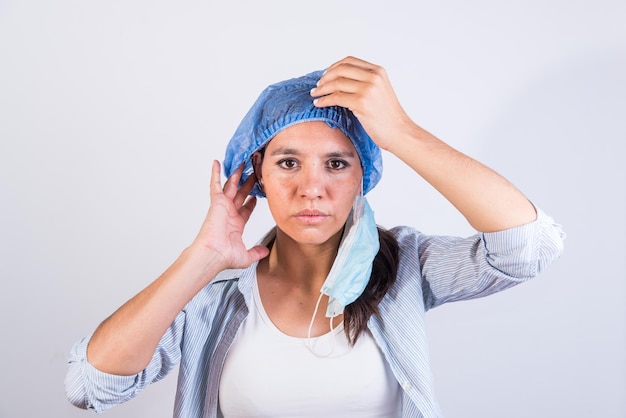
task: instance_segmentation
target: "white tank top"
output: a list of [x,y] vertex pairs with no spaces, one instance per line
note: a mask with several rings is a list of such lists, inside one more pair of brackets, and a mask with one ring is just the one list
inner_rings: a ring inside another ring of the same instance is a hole
[[399,386],[370,333],[366,332],[361,335],[353,348],[349,344],[342,324],[331,333],[311,339],[315,353],[322,354],[333,353],[327,357],[315,356],[307,346],[307,339],[288,336],[280,331],[271,321],[263,308],[255,279],[252,302],[249,315],[244,321],[226,358],[220,382],[219,395],[220,410],[225,418],[254,417],[359,417],[401,417],[401,395]]

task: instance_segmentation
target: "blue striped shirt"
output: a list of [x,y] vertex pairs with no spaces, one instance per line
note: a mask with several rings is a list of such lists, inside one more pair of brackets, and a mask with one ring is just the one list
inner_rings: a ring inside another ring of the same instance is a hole
[[[398,241],[400,249],[399,269],[396,282],[381,301],[378,314],[371,317],[368,326],[403,391],[402,417],[442,417],[435,397],[429,361],[424,315],[426,311],[447,302],[482,297],[505,289],[534,277],[546,266],[559,257],[562,251],[564,234],[548,215],[538,209],[538,219],[532,223],[503,231],[477,234],[467,238],[425,235],[409,227],[397,227],[391,230]],[[162,338],[149,365],[136,376],[119,376],[102,373],[87,362],[86,353],[89,337],[77,342],[71,350],[66,385],[67,398],[76,406],[100,412],[132,398],[148,385],[163,378],[180,362],[178,386],[174,412],[174,417],[219,417],[218,392],[221,371],[229,348],[242,322],[248,313],[257,263],[246,269],[224,271],[194,297],[180,313]]]

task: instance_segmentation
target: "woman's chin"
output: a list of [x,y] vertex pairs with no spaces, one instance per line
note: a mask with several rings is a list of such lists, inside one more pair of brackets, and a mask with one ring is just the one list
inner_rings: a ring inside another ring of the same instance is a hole
[[337,231],[329,231],[314,227],[307,228],[300,228],[296,231],[290,230],[279,230],[295,244],[306,246],[324,246],[333,243],[338,246],[339,241],[341,234],[341,230]]

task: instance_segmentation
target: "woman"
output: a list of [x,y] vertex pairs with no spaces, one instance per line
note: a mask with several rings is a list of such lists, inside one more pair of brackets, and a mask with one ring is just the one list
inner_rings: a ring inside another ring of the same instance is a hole
[[[430,376],[423,313],[445,302],[488,295],[527,280],[561,254],[563,234],[547,215],[534,207],[517,189],[492,170],[453,149],[415,124],[402,109],[383,68],[349,56],[321,72],[269,86],[260,96],[229,143],[224,164],[228,179],[221,187],[219,163],[213,162],[210,209],[197,237],[165,273],[103,322],[91,336],[73,347],[65,390],[74,405],[101,411],[131,398],[147,385],[162,378],[180,361],[175,416],[335,416],[440,417]],[[464,215],[478,233],[468,238],[426,236],[406,226],[378,232],[364,196],[380,180],[382,165],[379,147],[397,156],[440,192]],[[256,246],[246,250],[241,233],[256,203],[256,196],[266,196],[276,227]]]

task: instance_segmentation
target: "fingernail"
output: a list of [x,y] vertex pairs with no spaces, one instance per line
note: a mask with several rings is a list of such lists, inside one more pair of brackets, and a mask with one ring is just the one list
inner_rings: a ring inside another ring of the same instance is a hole
[[310,95],[314,95],[314,94],[316,90],[316,88],[312,88],[310,91]]
[[313,102],[314,105],[317,105],[318,99],[314,99]]

